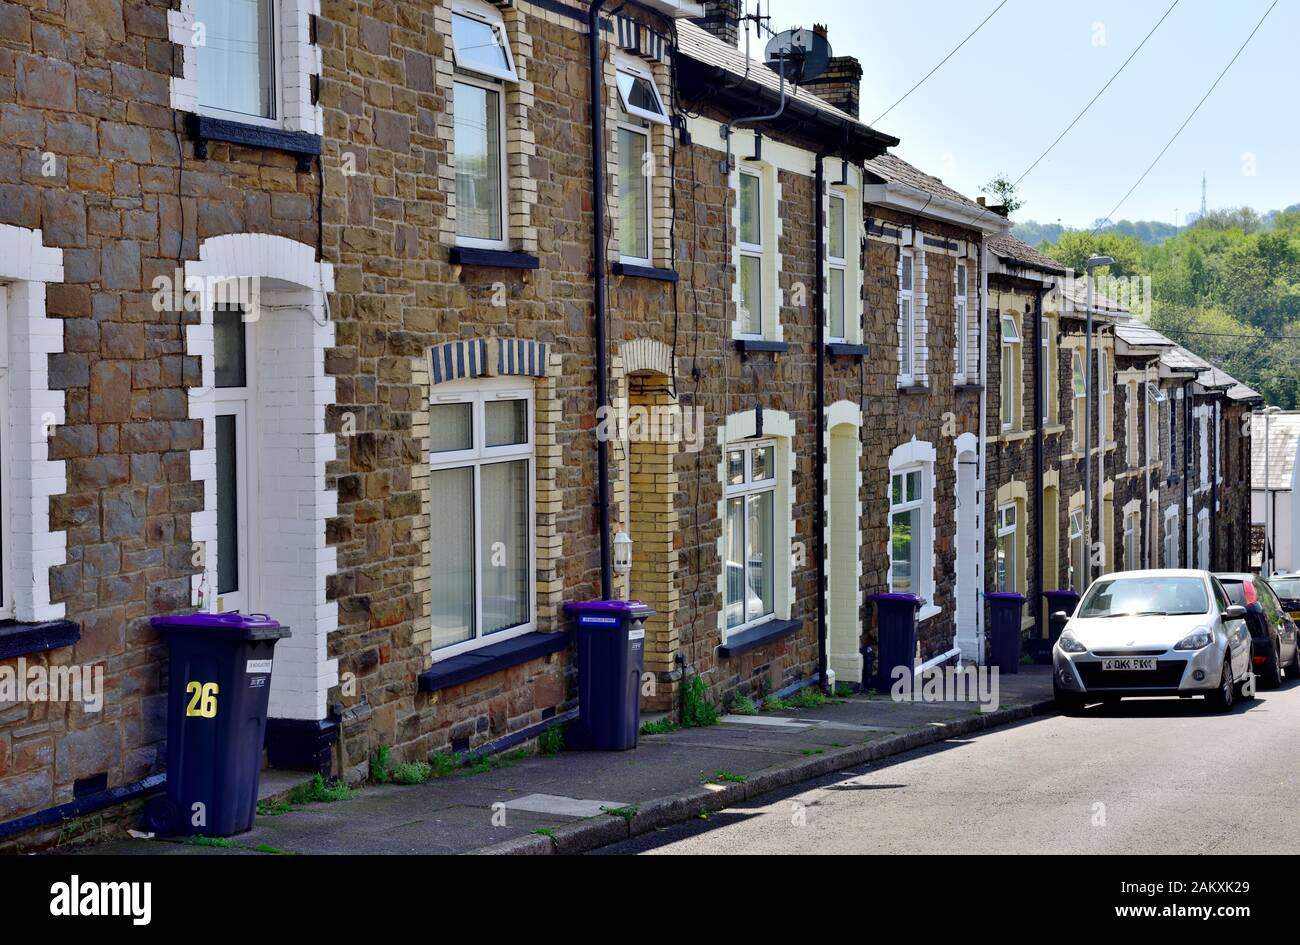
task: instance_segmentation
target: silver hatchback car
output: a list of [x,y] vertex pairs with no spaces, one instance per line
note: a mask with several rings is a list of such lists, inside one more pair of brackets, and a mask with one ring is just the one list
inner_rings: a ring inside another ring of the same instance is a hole
[[1057,705],[1066,713],[1080,710],[1087,702],[1114,701],[1126,696],[1204,695],[1214,708],[1227,711],[1237,696],[1253,695],[1251,641],[1243,607],[1232,604],[1218,580],[1209,571],[1168,569],[1120,572],[1102,576],[1089,587],[1053,648],[1054,692]]

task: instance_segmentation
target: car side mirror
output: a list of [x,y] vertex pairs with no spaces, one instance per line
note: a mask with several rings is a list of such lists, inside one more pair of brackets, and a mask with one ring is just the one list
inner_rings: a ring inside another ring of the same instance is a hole
[[1222,620],[1237,620],[1244,619],[1247,613],[1245,606],[1233,604],[1221,613]]

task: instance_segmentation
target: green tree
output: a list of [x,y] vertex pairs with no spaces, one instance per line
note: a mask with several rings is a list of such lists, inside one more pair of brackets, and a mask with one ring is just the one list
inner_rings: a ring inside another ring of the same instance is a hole
[[981,192],[993,198],[994,205],[1004,205],[1008,215],[1013,213],[1024,205],[1024,200],[1019,197],[1016,186],[1005,173],[1000,173],[980,188]]

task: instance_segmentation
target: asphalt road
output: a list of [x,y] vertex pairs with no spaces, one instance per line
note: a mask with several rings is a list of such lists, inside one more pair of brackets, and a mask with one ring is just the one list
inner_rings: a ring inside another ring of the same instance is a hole
[[603,849],[600,853],[747,854],[853,853],[1092,854],[1300,853],[1300,682],[1287,682],[1280,691],[1264,692],[1225,715],[1210,714],[1201,699],[1127,699],[1115,709],[1091,708],[1081,717],[1052,716],[921,750],[852,772],[844,772],[709,817]]

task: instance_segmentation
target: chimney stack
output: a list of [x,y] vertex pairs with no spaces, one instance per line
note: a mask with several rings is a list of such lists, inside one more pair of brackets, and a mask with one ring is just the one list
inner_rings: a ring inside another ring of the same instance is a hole
[[704,4],[705,16],[696,18],[691,21],[733,47],[737,47],[739,42],[739,27],[741,11],[741,0],[705,0]]
[[[826,70],[819,77],[800,83],[803,88],[855,118],[859,116],[860,85],[863,73],[860,62],[853,56],[832,57]],[[828,38],[827,26],[814,23],[813,32],[824,38]]]

